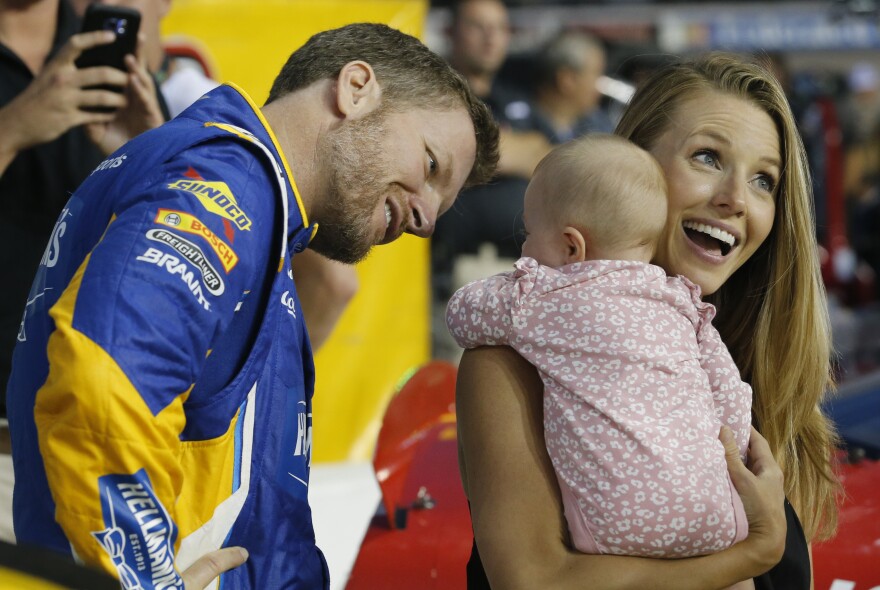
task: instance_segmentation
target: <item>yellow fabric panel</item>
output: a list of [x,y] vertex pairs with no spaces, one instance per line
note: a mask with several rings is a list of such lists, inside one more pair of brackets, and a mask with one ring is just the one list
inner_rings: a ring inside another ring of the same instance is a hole
[[186,507],[186,510],[177,510],[177,522],[179,529],[179,539],[184,538],[210,520],[216,507],[230,496],[232,492],[234,464],[235,442],[234,432],[240,413],[239,411],[231,422],[228,431],[219,437],[205,441],[189,441],[181,443],[179,461],[180,468],[186,475],[178,500],[178,507]]
[[56,506],[56,518],[79,556],[87,563],[99,565],[114,576],[116,571],[107,553],[89,533],[105,529],[97,478],[107,474],[130,474],[146,467],[156,495],[174,520],[176,501],[183,483],[183,473],[177,461],[179,450],[179,435],[185,424],[182,406],[189,392],[182,393],[166,408],[154,417],[127,377],[111,357],[98,345],[72,327],[72,316],[84,272],[91,256],[85,260],[50,313],[56,324],[56,330],[49,339],[48,352],[50,367],[47,381],[37,394],[34,413],[40,448],[48,481]]
[[[344,315],[337,329],[316,357],[316,393],[313,404],[314,435],[313,462],[371,458],[383,412],[398,380],[410,369],[430,359],[428,241],[407,236],[393,244],[380,247],[358,269],[360,291]],[[292,51],[316,32],[354,22],[382,22],[415,36],[421,36],[429,2],[420,0],[175,0],[170,14],[163,22],[163,34],[195,38],[210,54],[210,61],[217,66],[219,81],[233,81],[247,91],[259,105],[265,101],[272,82]]]

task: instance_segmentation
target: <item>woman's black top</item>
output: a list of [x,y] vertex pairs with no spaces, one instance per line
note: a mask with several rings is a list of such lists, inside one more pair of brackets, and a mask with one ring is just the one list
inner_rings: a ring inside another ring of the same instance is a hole
[[[787,534],[784,554],[780,562],[768,572],[754,579],[755,590],[810,590],[810,565],[808,547],[799,519],[789,503],[786,499],[785,508],[787,524]],[[475,542],[470,559],[467,565],[467,590],[491,590]]]

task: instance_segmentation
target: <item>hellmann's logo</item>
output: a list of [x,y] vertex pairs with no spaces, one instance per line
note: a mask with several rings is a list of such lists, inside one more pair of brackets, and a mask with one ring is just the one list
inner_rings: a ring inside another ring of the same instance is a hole
[[207,211],[218,215],[230,221],[240,230],[249,231],[253,223],[245,212],[240,209],[237,202],[228,185],[221,181],[209,181],[198,179],[182,179],[167,185],[170,189],[187,191],[197,197]]
[[108,554],[125,590],[141,590],[145,588],[173,590],[184,590],[184,583],[174,566],[174,546],[178,533],[177,528],[155,493],[148,475],[143,469],[133,474],[112,474],[99,477],[98,484],[102,513],[105,529],[90,533]]

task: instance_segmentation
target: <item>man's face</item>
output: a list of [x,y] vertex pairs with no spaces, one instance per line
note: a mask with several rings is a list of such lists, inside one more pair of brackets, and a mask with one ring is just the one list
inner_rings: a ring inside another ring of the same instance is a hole
[[584,65],[576,74],[576,85],[578,89],[578,103],[582,113],[589,113],[596,109],[599,103],[601,97],[598,88],[598,79],[603,75],[605,68],[605,58],[604,54],[601,50],[594,48],[590,48],[585,51]]
[[312,216],[320,226],[309,247],[330,258],[347,263],[355,263],[365,258],[373,246],[391,242],[405,232],[424,237],[431,236],[438,216],[450,208],[473,166],[476,150],[473,124],[463,106],[449,112],[411,108],[399,112],[375,111],[360,119],[348,120],[320,140],[321,159],[329,168],[325,199]]
[[494,74],[501,67],[507,54],[510,37],[510,33],[507,10],[499,0],[472,0],[461,5],[458,21],[453,31],[453,63],[467,74]]

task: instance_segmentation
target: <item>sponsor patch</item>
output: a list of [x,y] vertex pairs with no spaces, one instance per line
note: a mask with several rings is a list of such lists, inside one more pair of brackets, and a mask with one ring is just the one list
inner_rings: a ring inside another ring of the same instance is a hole
[[200,271],[205,286],[210,293],[216,296],[221,295],[225,290],[224,282],[217,271],[200,248],[188,240],[172,232],[162,229],[152,229],[147,231],[146,237],[151,240],[169,245]]
[[154,248],[148,248],[143,255],[138,256],[136,260],[153,264],[162,268],[173,275],[179,275],[190,291],[196,298],[199,303],[206,311],[210,311],[210,303],[205,298],[202,289],[202,284],[187,264],[181,261],[175,256],[160,251]]
[[99,164],[91,173],[90,175],[100,171],[117,168],[121,166],[127,158],[126,154],[119,155],[121,156],[106,159]]
[[209,181],[202,179],[193,169],[192,174],[188,174],[189,178],[178,180],[168,185],[169,189],[186,191],[197,197],[205,209],[228,220],[240,230],[250,231],[252,223],[246,213],[239,208],[237,201],[228,185],[221,181]]
[[288,314],[296,318],[295,299],[290,295],[290,291],[285,291],[281,297],[281,302]]
[[186,212],[163,209],[159,209],[154,222],[172,227],[178,230],[203,237],[208,243],[217,255],[227,275],[238,262],[239,258],[232,248],[215,234],[196,217]]
[[65,207],[62,211],[60,216],[53,229],[46,248],[40,262],[40,264],[49,268],[56,266],[61,252],[60,242],[66,231],[67,227],[67,218],[73,216],[70,212],[69,207]]
[[184,582],[174,567],[173,547],[178,533],[176,526],[154,493],[151,482],[144,469],[132,474],[118,474],[101,476],[98,480],[98,485],[105,529],[90,533],[109,555],[118,573],[123,589],[134,590],[145,588],[184,589]]
[[297,400],[298,395],[294,389],[287,392],[288,397],[285,403],[284,429],[281,442],[276,474],[276,480],[284,491],[294,498],[303,500],[308,497],[312,439],[312,413],[310,405],[301,399]]

